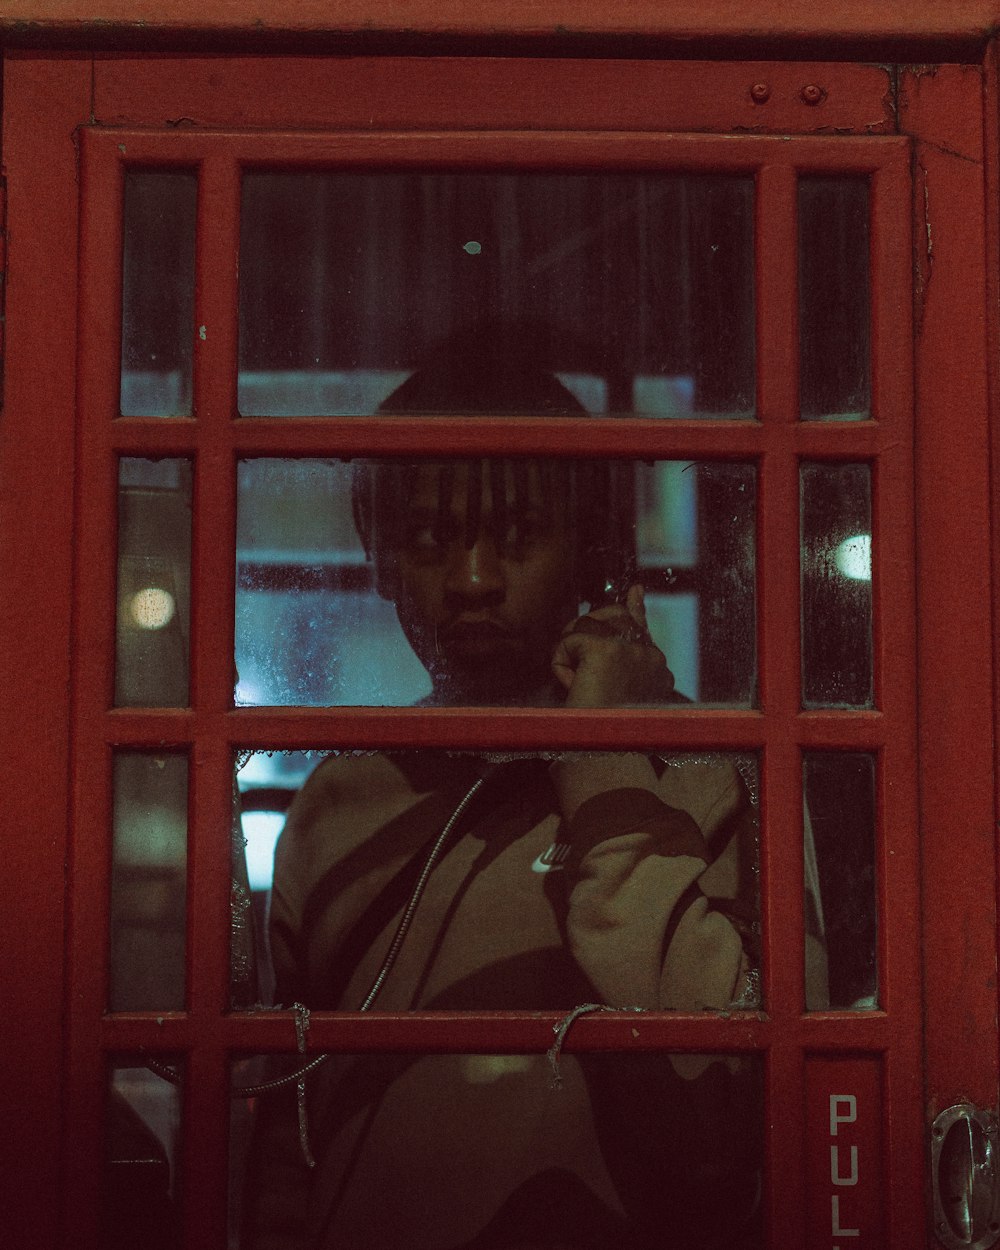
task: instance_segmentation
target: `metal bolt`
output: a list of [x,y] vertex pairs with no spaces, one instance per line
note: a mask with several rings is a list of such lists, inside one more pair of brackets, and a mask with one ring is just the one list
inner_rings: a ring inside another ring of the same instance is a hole
[[753,101],[758,104],[766,103],[770,96],[770,89],[769,84],[762,82],[758,82],[753,84],[750,90],[750,94]]
[[826,94],[820,86],[814,84],[810,84],[803,87],[800,93],[801,100],[808,105],[816,105],[822,101]]

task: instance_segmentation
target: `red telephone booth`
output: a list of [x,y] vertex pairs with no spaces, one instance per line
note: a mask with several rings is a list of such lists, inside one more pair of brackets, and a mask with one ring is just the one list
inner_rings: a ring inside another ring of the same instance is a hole
[[[2,16],[6,271],[0,514],[7,791],[4,910],[6,1146],[12,1247],[239,1246],[248,1151],[268,1061],[286,1058],[286,1094],[317,1056],[453,1057],[472,1086],[541,1062],[558,1035],[555,1061],[643,1074],[708,1055],[753,1074],[761,1188],[757,1242],[771,1250],[990,1246],[1000,1241],[996,1146],[998,1092],[993,498],[1000,200],[993,19],[979,2],[942,16],[928,5],[759,12],[755,19],[679,5],[463,6],[307,6],[295,20],[277,6],[252,17],[221,3],[94,12],[25,0]],[[290,798],[322,755],[399,753],[435,760],[598,753],[731,768],[747,794],[748,965],[739,998],[708,1010],[568,1010],[584,1003],[428,1000],[369,1011],[310,1001],[307,1014],[276,994],[260,943],[274,838]],[[432,706],[350,521],[360,462],[405,475],[455,457],[464,463],[586,465],[590,532],[614,531],[590,604],[637,579],[683,700],[636,707]],[[574,407],[391,403],[391,397],[442,339],[476,352],[500,322],[518,328],[503,350],[557,377]],[[672,1147],[650,1115],[649,1151]]]

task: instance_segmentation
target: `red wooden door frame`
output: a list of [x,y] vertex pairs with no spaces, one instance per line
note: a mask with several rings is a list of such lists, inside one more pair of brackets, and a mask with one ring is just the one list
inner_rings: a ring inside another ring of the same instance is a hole
[[[928,966],[928,1106],[935,1110],[963,1092],[990,1106],[996,1098],[995,983],[990,982],[995,963],[992,892],[984,908],[968,869],[973,861],[992,884],[994,876],[991,689],[983,674],[990,673],[990,648],[987,634],[989,553],[987,545],[960,541],[968,531],[955,498],[985,522],[989,504],[984,449],[987,432],[985,344],[985,295],[982,259],[986,216],[982,193],[981,77],[968,71],[946,70],[934,78],[913,76],[904,82],[902,127],[916,137],[918,161],[915,191],[917,219],[922,229],[930,212],[933,278],[925,282],[918,305],[917,420],[917,491],[920,579],[921,795],[924,808],[924,915],[929,949],[943,953]],[[20,659],[13,673],[10,727],[15,727],[10,757],[17,765],[15,775],[38,778],[38,785],[13,800],[14,907],[9,915],[12,961],[20,973],[14,982],[13,1004],[20,1040],[14,1053],[27,1077],[22,1088],[31,1095],[29,1108],[17,1101],[14,1123],[25,1121],[24,1142],[17,1142],[19,1162],[25,1166],[25,1236],[35,1245],[55,1244],[51,1197],[59,1182],[51,1146],[59,1128],[59,1106],[52,1077],[57,1067],[60,1039],[59,985],[63,928],[62,871],[69,840],[67,817],[68,781],[66,744],[69,635],[68,558],[75,531],[65,509],[73,481],[75,326],[68,292],[75,289],[76,189],[71,178],[74,130],[95,114],[90,91],[90,67],[86,61],[13,58],[7,65],[8,109],[5,120],[5,157],[12,178],[10,207],[12,279],[9,300],[10,364],[4,441],[0,445],[3,478],[31,485],[23,502],[18,495],[18,527],[7,522],[0,540],[0,565],[14,605],[4,619],[14,643],[32,636],[28,628],[41,607],[49,627],[37,657]],[[488,1041],[491,1048],[518,1049],[531,1028],[543,1037],[546,1021],[490,1020],[483,1027],[474,1020],[451,1022],[445,1038],[435,1020],[394,1022],[367,1018],[346,1034],[318,1021],[314,1044],[350,1048],[371,1035],[387,1046],[429,1045],[472,1050]],[[137,85],[135,60],[97,62],[93,98],[135,121],[163,121],[163,109],[190,97],[191,84],[200,77],[209,100],[225,99],[203,64],[177,75],[178,63],[150,62],[148,79],[129,95],[128,84]],[[544,715],[514,715],[507,726],[493,714],[441,717],[432,737],[444,743],[474,739],[483,746],[523,738],[550,744],[553,728]],[[206,1081],[192,1080],[204,1105],[187,1107],[189,1114],[219,1124],[213,1109],[222,1093],[224,1049],[244,1033],[237,1019],[216,1030],[216,1042],[195,1060],[205,1066]],[[214,661],[204,652],[194,674],[195,688],[202,693],[202,720],[226,717],[229,699],[226,631],[219,631]],[[265,712],[244,717],[240,740],[250,745],[287,745],[301,738],[301,724],[318,724],[322,716]],[[156,741],[183,741],[188,733],[191,714],[185,713],[114,714],[116,740],[127,740],[132,731],[144,742],[155,724]],[[195,943],[203,925],[209,946],[218,945],[228,894],[228,867],[215,866],[190,933]],[[213,748],[209,734],[201,764],[205,779],[202,819],[217,824],[228,817],[217,801],[229,769],[228,749]],[[919,1188],[920,1142],[911,1125],[887,1125],[886,1149],[896,1160],[896,1181],[905,1175]],[[136,431],[135,449],[176,453],[193,447],[181,421]],[[220,467],[199,485],[199,500],[206,521],[222,525],[223,538],[232,522]],[[93,714],[94,702],[82,687],[77,699],[77,739],[105,743],[110,729],[107,713]],[[207,378],[199,423],[215,424],[224,448],[231,396],[211,391],[219,370]],[[629,716],[630,724],[610,718],[605,729],[617,745],[640,745],[654,736],[655,717]],[[193,990],[193,1002],[203,1001],[208,1015],[223,1001],[224,979],[218,967],[208,966]],[[222,173],[201,208],[206,225],[226,217],[234,190]],[[252,1028],[265,1047],[292,1044],[286,1019],[256,1020]],[[101,354],[99,339],[112,331],[84,318],[81,360],[85,372]],[[225,580],[206,574],[201,588],[207,602],[227,620],[232,611]],[[353,746],[370,734],[383,745],[390,740],[376,713],[350,717]],[[297,450],[304,455],[329,447],[330,422],[303,425]],[[629,1045],[625,1025],[610,1019],[583,1023],[580,1036],[598,1030],[605,1045]],[[762,544],[775,543],[797,525],[797,513],[786,504],[774,510],[773,530],[762,532]],[[122,1019],[108,1025],[116,1045],[129,1050],[145,1037],[140,1023]],[[223,66],[222,78],[230,87],[245,74],[272,74],[276,66],[247,61]],[[416,423],[410,431],[394,422],[393,449],[420,449],[427,437]],[[92,770],[82,766],[73,781],[80,813],[86,813],[94,791]],[[242,446],[266,450],[294,448],[286,435],[273,439],[263,425],[255,445],[252,434],[240,435]],[[205,299],[226,299],[226,275],[201,272],[199,284]],[[923,1219],[918,1207],[909,1223],[894,1227],[893,1245],[910,1247]],[[80,499],[89,500],[93,491],[107,502],[113,484],[106,474],[91,481],[79,480]],[[496,106],[508,125],[519,109],[521,85],[499,95]],[[715,714],[704,730],[705,741],[724,746],[729,739],[725,717]],[[941,419],[942,411],[956,410],[959,396],[966,439],[957,446],[952,428]],[[218,1192],[218,1169],[214,1180],[206,1174],[202,1193],[187,1191],[196,1212]],[[691,107],[689,96],[668,97],[656,126]],[[94,593],[89,565],[77,564],[77,588],[83,602]],[[523,450],[542,449],[553,436],[525,426]],[[765,301],[768,285],[790,287],[790,275],[772,269],[760,276]],[[774,1228],[785,1227],[789,1245],[795,1244],[795,1216],[773,1211]],[[975,1020],[976,1044],[955,1049],[962,1030],[956,1021]],[[619,66],[594,69],[599,81],[619,84],[628,71]],[[709,452],[726,435],[690,430],[688,434]],[[166,1026],[181,1045],[198,1023],[171,1021]],[[789,128],[799,105],[787,102],[782,112],[774,114],[776,128]],[[801,76],[801,67],[780,66],[768,71],[775,82]],[[780,1153],[780,1162],[796,1165],[797,1144],[793,1134]],[[798,434],[804,447],[821,447],[834,434]],[[94,639],[89,629],[77,634],[77,658],[84,658]],[[629,108],[611,88],[606,95],[611,117]],[[437,97],[433,90],[412,105],[430,117]],[[887,541],[886,560],[908,562],[905,540],[898,551]],[[118,451],[131,450],[127,422],[114,437]],[[284,108],[286,125],[309,94],[306,90]],[[962,307],[965,336],[956,349],[955,307]],[[574,95],[575,125],[588,127],[592,122]],[[719,70],[735,96],[739,66]],[[768,399],[794,416],[794,397],[777,395]],[[394,718],[402,742],[414,714],[402,713]],[[224,326],[226,318],[205,308],[198,320]],[[684,1021],[671,1021],[667,1036],[676,1041],[684,1036]],[[790,1070],[783,1098],[802,1098]],[[835,731],[819,730],[822,745],[842,745]],[[96,879],[82,897],[84,907],[92,906],[100,884]],[[785,711],[792,712],[792,691],[773,694]],[[784,570],[785,593],[794,596],[795,569]],[[201,1158],[223,1144],[220,1138],[201,1143]],[[87,976],[73,977],[71,990],[86,994]],[[384,92],[387,112],[397,111],[398,94]],[[721,120],[727,104],[717,104],[715,124],[721,129],[734,123]],[[526,71],[503,65],[505,74],[529,73],[541,84],[540,70]],[[113,88],[116,71],[127,101],[123,104]],[[97,287],[108,278],[104,268],[90,274]],[[962,942],[973,942],[979,958],[968,959]],[[881,70],[852,71],[872,83]],[[886,855],[905,854],[904,844],[884,847]],[[65,296],[54,318],[52,291]],[[473,440],[485,450],[491,437],[485,432]],[[415,73],[410,63],[399,63],[397,74]],[[86,529],[90,504],[76,515]],[[581,744],[592,739],[585,723],[579,732]],[[657,1030],[653,1028],[643,1044],[657,1045]],[[573,72],[565,64],[552,72],[556,77]],[[790,888],[786,897],[794,918],[796,904]],[[84,1071],[94,1075],[92,1057],[84,1060]],[[857,1034],[849,1021],[843,1043]],[[691,1022],[691,1039],[698,1036],[699,1022]],[[368,67],[352,66],[346,73],[364,73]],[[684,731],[693,745],[699,730]],[[577,740],[562,727],[557,737]],[[906,322],[908,309],[904,304],[897,312]],[[39,721],[37,708],[44,707],[49,715]],[[357,425],[343,435],[356,440]],[[887,653],[883,660],[890,664],[900,657]],[[873,223],[873,235],[889,226]],[[761,229],[781,228],[762,220]],[[215,249],[216,265],[226,253]],[[798,749],[792,739],[782,751]],[[676,436],[664,433],[665,447]],[[449,432],[441,426],[430,437]],[[914,1089],[914,1108],[922,1105]],[[435,73],[430,62],[419,68]],[[962,221],[962,230],[948,227]],[[962,976],[956,989],[956,968]]]

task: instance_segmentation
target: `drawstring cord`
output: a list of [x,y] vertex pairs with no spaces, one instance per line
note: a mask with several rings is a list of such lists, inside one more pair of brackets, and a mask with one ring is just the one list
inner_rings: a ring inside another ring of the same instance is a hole
[[[497,769],[495,764],[475,781],[459,802],[431,847],[376,977],[358,1010],[363,1013],[369,1011],[377,999],[397,959],[431,875],[456,826],[477,794]],[[326,1051],[293,1071],[268,1081],[232,1087],[231,1098],[245,1098],[268,1094],[295,1083],[300,1144],[307,1168],[316,1167],[309,1143],[305,1078],[331,1058],[331,1053]],[[305,1054],[310,1020],[308,1008],[303,1004],[292,1004],[298,1054]],[[182,1083],[178,1068],[147,1057],[146,1066],[157,1075],[175,1085]]]

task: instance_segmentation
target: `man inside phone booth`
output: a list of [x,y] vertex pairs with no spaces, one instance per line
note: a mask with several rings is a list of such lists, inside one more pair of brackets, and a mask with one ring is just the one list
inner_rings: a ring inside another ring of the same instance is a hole
[[[325,759],[296,798],[277,849],[269,928],[279,1004],[319,1010],[557,1010],[571,1017],[577,1007],[694,1011],[756,1005],[756,821],[751,760],[729,754],[652,756],[637,752],[466,754],[416,750]],[[758,1066],[750,1059],[718,1055],[397,1055],[331,1056],[299,1083],[294,1077],[260,1101],[246,1188],[243,1243],[248,1250],[350,1247],[384,1250],[614,1250],[758,1246],[762,1111]],[[405,637],[431,676],[433,705],[653,706],[677,700],[667,660],[647,631],[641,584],[613,585],[630,526],[609,511],[628,494],[618,467],[571,461],[466,460],[406,466],[367,462],[355,470],[355,516],[380,592],[394,602]],[[443,355],[409,378],[382,411],[582,413],[557,378],[494,349]],[[821,933],[816,932],[810,998],[823,1002]]]

